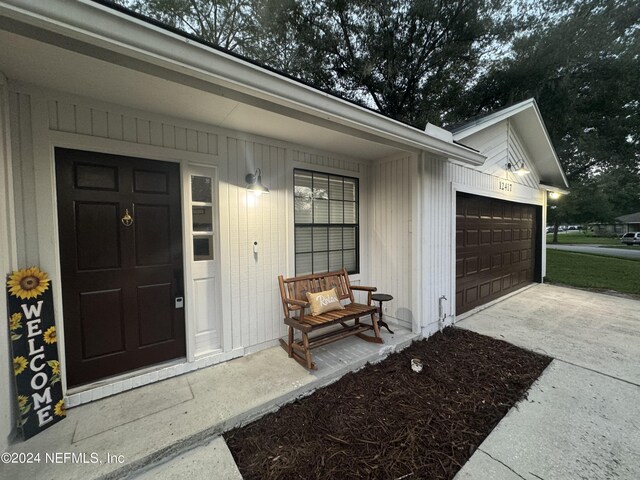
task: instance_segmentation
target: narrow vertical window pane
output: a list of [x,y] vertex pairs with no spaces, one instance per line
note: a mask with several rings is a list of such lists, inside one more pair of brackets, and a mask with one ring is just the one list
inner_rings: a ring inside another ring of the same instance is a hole
[[191,191],[192,201],[197,202],[211,203],[212,201],[211,177],[191,175]]
[[309,198],[297,197],[294,199],[295,219],[295,223],[312,223],[313,219],[312,200]]
[[313,223],[318,224],[324,224],[329,223],[329,203],[327,200],[315,199],[313,202]]
[[341,201],[335,201],[331,200],[330,203],[330,212],[329,216],[330,220],[330,223],[335,224],[340,224],[344,223],[344,218],[343,209],[344,203]]
[[296,275],[304,275],[313,273],[312,268],[312,253],[306,254],[296,254],[296,262],[295,267],[296,271]]
[[318,253],[313,253],[313,269],[314,273],[320,273],[328,271],[328,252],[322,252]]
[[356,271],[356,251],[354,250],[344,250],[343,255],[344,267],[346,268],[348,272],[352,272]]
[[356,241],[355,228],[351,228],[345,227],[343,231],[343,249],[356,249]]
[[357,201],[357,180],[348,178],[344,178],[344,200],[349,201]]
[[333,251],[329,252],[329,271],[335,271],[343,269],[342,254],[342,250],[339,251]]
[[329,227],[329,250],[342,250],[342,227]]
[[329,198],[332,200],[343,200],[343,181],[342,177],[335,177],[331,176],[329,180]]
[[201,261],[214,260],[213,251],[213,236],[209,235],[198,235],[193,237],[193,243],[194,261]]
[[315,252],[320,251],[324,251],[328,250],[327,227],[313,227],[313,251]]
[[297,227],[295,230],[295,247],[296,253],[303,253],[312,252],[312,227]]
[[202,232],[213,231],[213,216],[212,207],[208,206],[192,206],[192,229],[194,232],[198,231]]
[[298,197],[308,198],[312,198],[312,174],[309,172],[299,171],[295,171],[294,176],[294,195]]
[[328,175],[317,174],[313,174],[313,195],[315,199],[320,199],[329,200],[329,179]]
[[357,224],[356,207],[357,203],[353,202],[344,202],[344,224]]

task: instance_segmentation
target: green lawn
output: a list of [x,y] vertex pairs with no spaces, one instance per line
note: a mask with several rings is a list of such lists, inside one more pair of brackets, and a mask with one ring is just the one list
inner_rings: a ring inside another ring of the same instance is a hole
[[544,281],[551,283],[563,284],[583,288],[591,288],[599,290],[611,290],[631,294],[640,295],[640,261],[610,257],[553,250],[547,249],[547,274]]
[[[593,244],[610,245],[623,246],[618,238],[600,237],[588,236],[578,231],[569,231],[571,232],[558,233],[558,244]],[[547,243],[552,243],[553,238],[553,234],[547,234]]]

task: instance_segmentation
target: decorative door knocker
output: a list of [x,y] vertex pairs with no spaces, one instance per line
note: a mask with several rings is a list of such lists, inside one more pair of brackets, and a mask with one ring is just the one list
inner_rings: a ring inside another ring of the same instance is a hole
[[125,208],[125,213],[121,220],[122,224],[127,227],[131,226],[133,222],[133,218],[130,215],[127,208],[126,210]]

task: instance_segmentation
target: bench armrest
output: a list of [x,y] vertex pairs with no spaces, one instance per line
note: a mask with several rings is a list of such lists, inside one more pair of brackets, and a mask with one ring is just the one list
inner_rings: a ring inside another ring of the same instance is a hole
[[306,308],[310,306],[309,302],[295,299],[285,298],[284,300],[286,303],[304,308]]
[[357,285],[352,285],[350,290],[355,290],[364,291],[368,292],[367,299],[367,303],[368,305],[372,305],[372,292],[378,291],[376,287],[372,287]]
[[376,287],[372,287],[356,285],[351,285],[351,289],[354,290],[366,291],[371,292],[376,292],[377,290],[377,288]]

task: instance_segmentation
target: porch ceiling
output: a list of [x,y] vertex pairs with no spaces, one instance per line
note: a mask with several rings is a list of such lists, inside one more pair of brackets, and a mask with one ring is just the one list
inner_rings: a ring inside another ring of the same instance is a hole
[[103,60],[0,29],[0,45],[11,47],[0,49],[0,71],[12,81],[22,82],[144,111],[273,138],[331,152],[339,156],[362,160],[377,159],[407,150],[304,121],[288,110],[283,108],[282,113],[246,103],[226,96],[224,90],[215,93]]

